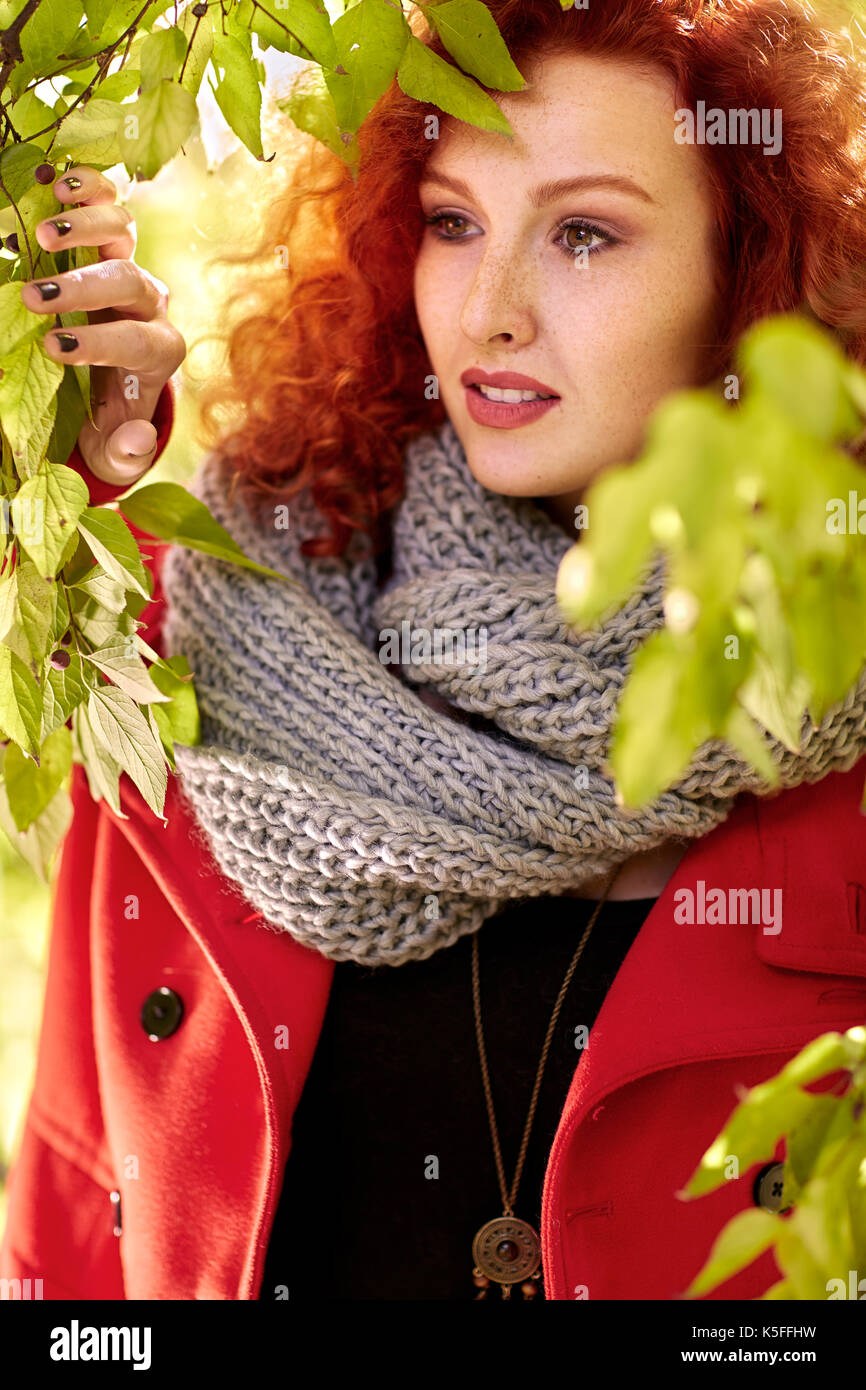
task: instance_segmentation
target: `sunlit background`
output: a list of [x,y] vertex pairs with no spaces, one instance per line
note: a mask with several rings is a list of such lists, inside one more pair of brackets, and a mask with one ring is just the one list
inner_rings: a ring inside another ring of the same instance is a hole
[[[218,367],[223,356],[213,331],[220,328],[226,305],[243,292],[244,270],[211,262],[258,238],[261,216],[270,199],[285,186],[285,152],[294,128],[275,108],[274,101],[284,93],[291,73],[301,66],[297,60],[269,49],[263,56],[269,74],[263,116],[266,156],[276,149],[276,159],[258,163],[229,131],[205,82],[200,98],[201,132],[150,184],[131,183],[122,168],[107,172],[136,221],[138,237],[137,261],[166,283],[171,291],[170,315],[186,339],[189,357],[175,380],[176,419],[170,443],[145,481],[167,478],[183,481],[190,477],[203,453],[198,436],[196,389]],[[51,889],[21,860],[0,830],[0,1233],[5,1223],[5,1182],[31,1086],[40,1024],[49,930]]]

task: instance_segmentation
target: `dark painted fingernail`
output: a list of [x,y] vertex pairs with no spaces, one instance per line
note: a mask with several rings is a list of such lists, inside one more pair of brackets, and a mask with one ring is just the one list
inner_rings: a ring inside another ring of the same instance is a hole
[[62,352],[67,353],[76,349],[79,345],[79,340],[73,334],[58,332],[53,335],[59,345]]
[[68,186],[72,190],[76,190],[82,187],[82,181],[78,178],[74,176],[68,176],[61,181]]
[[59,285],[55,282],[37,282],[36,287],[44,301],[52,300],[59,296],[61,289]]
[[72,225],[68,220],[52,220],[51,224],[57,231],[60,236],[63,236],[67,234],[71,231]]

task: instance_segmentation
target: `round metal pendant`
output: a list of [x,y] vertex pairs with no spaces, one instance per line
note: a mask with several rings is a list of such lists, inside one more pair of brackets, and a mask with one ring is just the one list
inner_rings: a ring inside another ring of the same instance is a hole
[[530,1224],[514,1217],[502,1216],[487,1223],[478,1230],[473,1242],[473,1257],[480,1273],[501,1284],[512,1284],[531,1277],[540,1266],[541,1252],[539,1236]]

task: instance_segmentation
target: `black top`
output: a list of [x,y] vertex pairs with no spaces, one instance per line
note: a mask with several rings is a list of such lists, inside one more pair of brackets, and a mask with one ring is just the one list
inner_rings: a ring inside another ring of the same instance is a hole
[[[337,963],[320,1038],[294,1120],[292,1146],[269,1244],[260,1299],[274,1299],[283,1285],[290,1300],[474,1300],[472,1241],[479,1226],[503,1214],[476,1042],[472,1002],[471,935],[424,961],[376,968]],[[494,1104],[507,1183],[510,1188],[548,1022],[570,960],[595,903],[572,898],[515,901],[483,925],[479,933],[481,1009]],[[615,975],[655,900],[645,899],[604,904],[566,995],[551,1045],[514,1211],[539,1231],[542,1185],[551,1147],[580,1052],[580,1027],[591,1028]]]

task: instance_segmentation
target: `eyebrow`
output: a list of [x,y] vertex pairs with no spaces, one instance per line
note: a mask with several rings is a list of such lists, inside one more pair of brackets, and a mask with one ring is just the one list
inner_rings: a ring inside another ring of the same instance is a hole
[[[655,206],[655,201],[647,191],[629,177],[610,174],[589,174],[570,178],[546,181],[531,189],[529,195],[531,206],[539,209],[570,194],[586,191],[592,188],[605,188],[629,194]],[[468,184],[461,180],[428,168],[420,183],[433,183],[471,201],[472,191]]]

